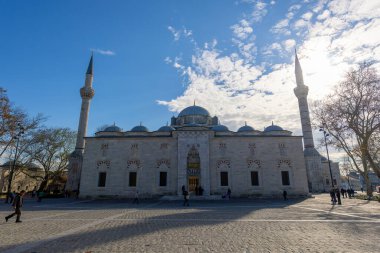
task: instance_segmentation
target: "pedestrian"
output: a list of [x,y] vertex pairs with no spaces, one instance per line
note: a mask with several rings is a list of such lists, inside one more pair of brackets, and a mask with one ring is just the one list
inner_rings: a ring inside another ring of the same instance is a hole
[[183,206],[189,206],[189,192],[188,191],[184,191],[184,201]]
[[227,193],[228,199],[232,198],[231,197],[231,190],[232,189],[228,188]]
[[331,204],[334,205],[335,205],[336,201],[335,190],[333,189],[330,190]]
[[42,200],[43,192],[41,191],[37,191],[37,202],[41,202]]
[[185,191],[186,191],[185,185],[182,185],[182,195],[185,195]]
[[336,196],[338,201],[338,205],[339,205],[343,204],[341,202],[341,197],[339,189],[337,187],[336,192]]
[[341,190],[341,194],[344,199],[344,193],[345,191],[342,187]]
[[204,191],[202,187],[200,185],[199,187],[199,195],[202,196],[203,195],[203,191]]
[[34,189],[32,192],[32,197],[33,199],[36,195],[36,191]]
[[285,202],[287,199],[287,191],[285,190],[283,192],[283,196]]
[[21,214],[21,208],[23,204],[23,196],[25,193],[25,191],[23,190],[18,194],[16,195],[12,204],[13,208],[15,209],[14,213],[11,214],[5,217],[6,222],[8,222],[9,219],[14,216],[17,215],[16,219],[16,223],[23,222],[20,220]]
[[348,198],[348,189],[345,189],[345,198]]
[[137,190],[136,190],[133,202],[133,204],[139,204],[139,195]]

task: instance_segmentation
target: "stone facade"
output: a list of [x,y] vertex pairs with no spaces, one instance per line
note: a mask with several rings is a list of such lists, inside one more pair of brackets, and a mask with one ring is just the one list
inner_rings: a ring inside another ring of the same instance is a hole
[[[38,189],[43,180],[45,173],[43,169],[38,166],[34,164],[30,164],[25,166],[18,166],[17,164],[13,174],[12,187],[11,192],[19,192],[24,189],[27,193],[28,192]],[[0,166],[0,193],[7,193],[8,186],[9,174],[10,169],[13,164],[13,160],[5,163]]]
[[[275,135],[271,132],[248,132],[214,131],[211,126],[205,126],[184,125],[170,132],[129,132],[98,132],[95,137],[87,137],[83,161],[80,192],[81,196],[108,196],[131,197],[138,191],[140,195],[147,197],[161,195],[182,195],[182,186],[194,192],[194,181],[203,188],[203,195],[216,195],[225,194],[230,187],[233,196],[247,196],[251,195],[278,196],[285,190],[291,195],[306,195],[308,191],[305,163],[303,153],[301,136],[291,136],[288,131],[280,131]],[[162,172],[166,173],[166,183],[160,182],[160,176]],[[136,173],[136,183],[131,181],[131,173]],[[199,156],[199,164],[188,159]],[[251,176],[251,172],[257,173],[257,182]],[[105,183],[100,181],[105,174]],[[283,182],[282,171],[286,174]]]

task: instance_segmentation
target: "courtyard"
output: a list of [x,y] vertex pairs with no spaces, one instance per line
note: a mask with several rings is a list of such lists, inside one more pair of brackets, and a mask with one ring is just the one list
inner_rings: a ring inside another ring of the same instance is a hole
[[107,252],[239,252],[243,253],[254,252],[380,252],[380,245],[378,241],[380,230],[380,206],[378,202],[353,199],[342,199],[343,206],[331,206],[327,193],[306,199],[291,199],[287,201],[268,199],[240,199],[205,201],[190,200],[190,207],[182,207],[182,201],[140,200],[140,204],[132,204],[132,200],[101,200],[45,199],[40,203],[31,198],[25,200],[22,216],[22,223],[14,223],[14,218],[6,223],[3,217],[11,211],[10,205],[1,203],[0,208],[1,219],[0,226],[0,252],[9,253],[33,252],[42,253],[80,252],[84,253]]

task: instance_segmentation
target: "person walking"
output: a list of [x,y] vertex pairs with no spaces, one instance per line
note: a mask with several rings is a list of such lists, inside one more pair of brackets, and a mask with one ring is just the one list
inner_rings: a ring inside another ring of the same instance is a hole
[[331,189],[330,192],[331,201],[332,205],[335,205],[336,201],[335,190],[333,189]]
[[232,189],[228,188],[227,193],[228,199],[232,198],[231,197],[231,190]]
[[133,204],[139,204],[139,194],[137,190],[136,190],[133,202]]
[[338,201],[338,205],[339,205],[343,204],[341,202],[341,194],[339,190],[340,189],[336,189],[336,196]]
[[288,200],[287,197],[287,191],[285,190],[284,189],[283,194],[284,201]]
[[344,199],[345,198],[344,194],[345,192],[344,188],[341,188],[341,195]]
[[184,201],[183,206],[189,206],[189,192],[188,191],[184,191]]
[[16,219],[16,223],[23,222],[20,220],[21,214],[21,208],[23,204],[23,197],[25,193],[25,192],[23,189],[19,194],[15,195],[17,196],[15,197],[12,205],[15,210],[14,213],[11,214],[5,217],[6,222],[8,222],[9,219],[14,216],[17,215]]

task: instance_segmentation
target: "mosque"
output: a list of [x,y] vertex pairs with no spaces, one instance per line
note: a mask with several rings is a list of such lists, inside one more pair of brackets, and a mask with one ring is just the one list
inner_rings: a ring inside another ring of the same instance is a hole
[[171,117],[170,124],[153,131],[142,125],[135,126],[129,131],[124,131],[116,125],[110,126],[90,137],[86,135],[90,102],[94,95],[93,84],[93,58],[92,56],[86,74],[85,85],[80,90],[82,103],[75,151],[70,155],[69,176],[66,188],[73,191],[79,191],[81,197],[96,197],[100,196],[119,197],[132,197],[138,190],[139,196],[150,197],[166,195],[181,195],[183,187],[191,192],[208,196],[225,194],[229,188],[234,196],[280,196],[285,189],[290,196],[306,195],[311,191],[326,191],[330,184],[324,179],[328,176],[323,165],[323,158],[314,147],[307,100],[308,88],[304,83],[300,64],[296,55],[295,70],[297,85],[294,91],[299,103],[303,136],[298,136],[278,125],[270,124],[261,132],[246,124],[235,132],[220,124],[218,117],[210,114],[207,109],[195,104],[183,109],[176,117]]

